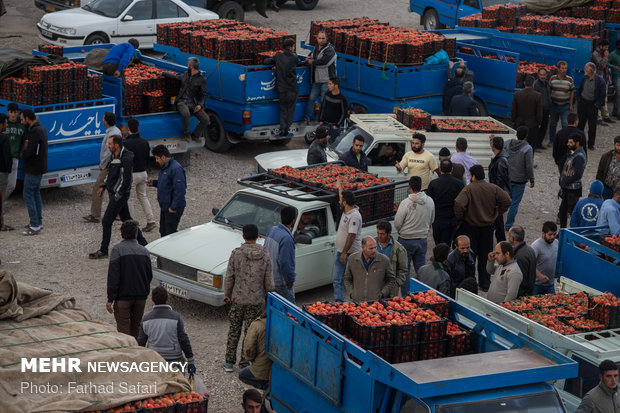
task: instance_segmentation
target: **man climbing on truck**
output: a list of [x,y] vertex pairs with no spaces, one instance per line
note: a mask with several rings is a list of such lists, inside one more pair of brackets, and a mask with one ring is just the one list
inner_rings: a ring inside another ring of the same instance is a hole
[[328,82],[330,78],[337,76],[336,68],[337,56],[336,52],[332,44],[328,42],[326,32],[322,30],[316,34],[317,45],[305,61],[311,66],[311,80],[312,86],[309,97],[304,118],[309,123],[314,117],[314,105],[320,94],[321,102],[328,91]]
[[279,136],[289,138],[293,136],[289,129],[293,121],[298,93],[296,67],[299,60],[295,52],[295,40],[288,38],[283,41],[283,51],[277,53],[271,58],[266,58],[264,64],[275,64],[276,70],[276,87],[278,92],[280,111],[280,123]]
[[120,77],[125,68],[132,62],[136,51],[139,47],[139,41],[131,37],[127,42],[116,45],[110,49],[103,61],[103,72],[104,74],[116,77]]
[[610,413],[618,411],[620,407],[620,397],[618,391],[618,366],[612,360],[603,360],[599,366],[599,375],[600,381],[598,385],[587,393],[584,397],[576,412],[577,413]]

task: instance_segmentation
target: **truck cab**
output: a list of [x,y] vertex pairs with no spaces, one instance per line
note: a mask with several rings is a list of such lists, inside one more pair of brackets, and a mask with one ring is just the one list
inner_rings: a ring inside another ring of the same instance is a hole
[[518,3],[518,0],[410,0],[409,11],[420,15],[420,24],[427,30],[436,30],[448,27],[456,27],[460,18],[477,13],[481,12],[482,8],[498,4]]

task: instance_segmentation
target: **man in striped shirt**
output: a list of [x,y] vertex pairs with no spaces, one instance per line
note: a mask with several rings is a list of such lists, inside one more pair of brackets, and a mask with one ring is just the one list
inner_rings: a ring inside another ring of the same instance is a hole
[[568,127],[567,120],[568,113],[573,111],[574,93],[575,86],[572,77],[567,75],[567,64],[564,60],[557,63],[558,70],[557,74],[552,76],[549,81],[551,92],[550,122],[549,125],[549,139],[551,147],[555,139],[558,120],[561,119],[562,128]]

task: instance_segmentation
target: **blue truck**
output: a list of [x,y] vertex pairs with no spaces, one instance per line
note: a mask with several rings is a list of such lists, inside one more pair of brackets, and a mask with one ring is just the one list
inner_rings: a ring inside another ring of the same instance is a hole
[[[552,413],[566,411],[558,394],[549,382],[574,377],[578,374],[576,362],[523,334],[516,334],[474,311],[444,296],[450,302],[450,311],[458,322],[472,329],[474,353],[446,358],[391,364],[370,351],[363,349],[347,338],[273,292],[267,298],[267,318],[266,339],[267,353],[273,361],[270,396],[272,407],[279,412],[369,413],[412,412],[470,413],[484,411],[490,413],[526,411]],[[430,287],[411,279],[411,291],[427,291]]]
[[473,14],[481,12],[482,8],[498,4],[519,3],[519,0],[410,0],[409,5],[409,11],[420,15],[420,24],[427,30],[435,30],[450,27],[456,27],[460,18]]

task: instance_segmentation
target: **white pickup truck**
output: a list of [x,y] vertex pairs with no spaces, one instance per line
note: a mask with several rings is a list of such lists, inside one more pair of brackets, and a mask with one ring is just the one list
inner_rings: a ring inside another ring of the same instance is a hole
[[[363,136],[365,140],[364,151],[370,160],[369,171],[381,177],[397,180],[406,178],[406,173],[399,173],[393,165],[381,165],[379,161],[384,154],[387,145],[395,145],[398,149],[398,160],[411,149],[411,141],[414,131],[397,121],[393,114],[356,114],[350,116],[350,127],[326,148],[328,161],[338,160],[340,155],[351,148],[353,139],[357,135]],[[418,131],[426,136],[425,149],[432,153],[436,160],[441,147],[447,147],[453,154],[455,150],[455,142],[458,137],[463,137],[467,139],[468,145],[467,153],[474,157],[482,166],[487,167],[493,154],[489,142],[489,133],[464,132]],[[287,165],[294,167],[307,166],[307,149],[298,149],[285,151],[269,152],[255,156],[256,171],[260,173]],[[503,137],[505,141],[516,137],[515,130],[490,117],[467,117],[433,116],[432,119],[438,121],[480,121],[491,122],[504,132],[495,134]]]

